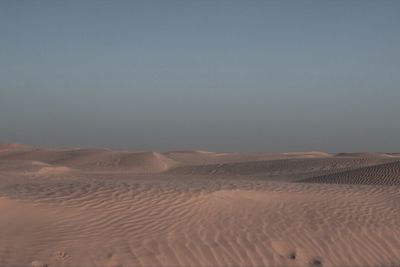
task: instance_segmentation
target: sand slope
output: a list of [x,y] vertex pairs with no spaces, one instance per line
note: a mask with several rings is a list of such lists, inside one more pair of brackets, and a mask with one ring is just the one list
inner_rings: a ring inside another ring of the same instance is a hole
[[[396,155],[348,154],[337,155],[320,153],[250,154],[245,155],[187,151],[160,153],[99,150],[63,149],[43,150],[24,147],[0,150],[0,266],[66,266],[70,267],[93,266],[119,267],[126,266],[253,266],[291,267],[400,266],[400,187],[397,182],[399,159]],[[342,181],[347,184],[334,184]]]
[[210,164],[198,165],[180,166],[169,171],[170,173],[179,174],[224,175],[234,175],[266,177],[272,178],[276,177],[280,180],[294,180],[299,179],[304,176],[309,176],[340,172],[344,170],[350,170],[364,166],[369,166],[393,161],[393,159],[357,158],[331,158],[307,158],[301,157],[299,158],[264,160],[258,161],[260,160],[230,163]]
[[395,161],[397,162],[392,162],[378,165],[360,168],[353,170],[342,172],[340,172],[322,176],[310,178],[303,180],[300,182],[321,183],[344,184],[357,184],[380,185],[400,185],[400,161]]

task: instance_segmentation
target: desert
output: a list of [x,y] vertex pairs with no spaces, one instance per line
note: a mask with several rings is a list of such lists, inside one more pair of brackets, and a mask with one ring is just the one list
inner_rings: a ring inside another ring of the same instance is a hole
[[279,153],[221,153],[201,151],[137,152],[105,149],[53,148],[39,148],[15,144],[1,144],[0,152],[0,266],[68,267],[95,266],[115,267],[130,266],[244,266],[311,267],[400,266],[400,153],[335,153],[313,152]]
[[260,1],[132,0],[24,1],[0,0],[0,267],[400,267],[400,0],[329,0],[266,0]]

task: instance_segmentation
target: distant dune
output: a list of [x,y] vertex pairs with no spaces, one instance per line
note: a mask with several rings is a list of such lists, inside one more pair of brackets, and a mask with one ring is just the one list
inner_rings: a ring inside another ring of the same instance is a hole
[[2,144],[0,150],[0,266],[68,267],[181,266],[208,266],[335,267],[359,266],[368,267],[400,266],[400,156],[395,153],[347,153],[333,154],[320,152],[270,153],[221,153],[201,151],[138,152],[97,149],[40,149],[27,146]]
[[29,148],[28,146],[22,144],[14,143],[0,143],[0,150],[20,149]]
[[148,172],[159,172],[164,171],[176,165],[175,161],[159,153],[153,152],[121,152],[106,150],[80,149],[47,150],[43,149],[24,149],[22,150],[14,149],[2,152],[0,151],[0,160],[15,161],[37,161],[48,164],[68,167],[81,170],[94,171],[134,171],[147,173]]

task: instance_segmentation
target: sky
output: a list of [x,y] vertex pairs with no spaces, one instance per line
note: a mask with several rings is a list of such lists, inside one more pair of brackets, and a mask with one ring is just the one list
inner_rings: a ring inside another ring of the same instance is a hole
[[400,151],[400,1],[337,0],[267,1],[208,1],[173,0],[165,1],[84,1],[23,1],[1,0],[0,5],[0,142],[14,142],[43,147],[102,147],[120,149],[161,151],[187,149],[248,152],[309,151],[313,150],[333,152],[356,151]]

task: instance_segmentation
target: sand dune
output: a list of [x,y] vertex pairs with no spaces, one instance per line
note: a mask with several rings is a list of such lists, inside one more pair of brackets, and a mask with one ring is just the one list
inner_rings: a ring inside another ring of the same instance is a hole
[[4,150],[21,149],[28,148],[30,147],[22,144],[14,143],[0,143],[0,150]]
[[105,150],[83,149],[46,150],[42,149],[18,150],[14,150],[4,153],[0,153],[0,161],[39,161],[48,164],[67,167],[77,169],[91,171],[111,171],[115,170],[119,171],[154,172],[159,172],[164,171],[176,165],[175,161],[159,153],[153,152],[126,152]]
[[169,171],[169,173],[184,175],[192,174],[197,175],[227,175],[263,178],[278,180],[291,181],[301,180],[305,177],[312,177],[351,170],[357,168],[376,165],[385,162],[391,162],[398,159],[377,158],[337,157],[328,157],[316,158],[300,157],[298,158],[280,159],[247,161],[241,162],[213,164],[193,165],[179,166]]
[[400,189],[397,178],[400,160],[396,155],[370,154],[343,154],[337,155],[317,152],[264,154],[219,153],[196,151],[179,151],[163,153],[73,149],[40,149],[16,147],[0,151],[0,266],[120,267],[127,266],[197,266],[345,267],[365,267],[400,266]]
[[392,156],[396,156],[396,153],[391,153],[393,154],[387,153],[382,153],[374,152],[376,153],[368,152],[359,152],[357,153],[339,153],[334,156],[339,157],[349,157],[368,158],[383,158]]
[[355,169],[350,171],[340,172],[322,176],[310,178],[302,180],[302,182],[319,183],[346,184],[355,184],[378,185],[400,185],[400,160],[395,162],[387,163],[374,166],[367,167]]

